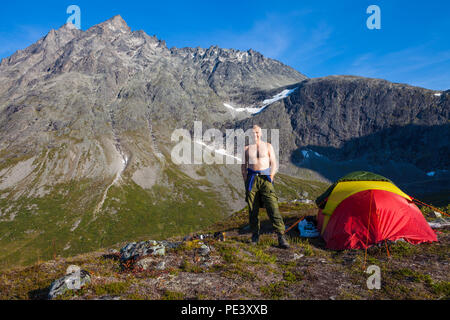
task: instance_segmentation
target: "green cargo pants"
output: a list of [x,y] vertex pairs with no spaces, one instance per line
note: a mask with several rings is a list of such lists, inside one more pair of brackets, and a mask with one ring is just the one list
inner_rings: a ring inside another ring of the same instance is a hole
[[248,205],[250,229],[253,234],[259,234],[260,230],[259,211],[259,207],[265,207],[273,227],[277,234],[284,234],[285,226],[278,207],[278,199],[273,184],[265,178],[261,176],[255,176],[250,193],[248,190],[249,177],[245,184],[246,186],[246,201]]

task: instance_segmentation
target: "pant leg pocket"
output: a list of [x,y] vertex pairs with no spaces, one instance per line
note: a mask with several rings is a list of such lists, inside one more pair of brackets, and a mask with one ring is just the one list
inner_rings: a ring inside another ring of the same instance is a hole
[[269,189],[269,195],[270,197],[278,202],[279,199],[273,186]]

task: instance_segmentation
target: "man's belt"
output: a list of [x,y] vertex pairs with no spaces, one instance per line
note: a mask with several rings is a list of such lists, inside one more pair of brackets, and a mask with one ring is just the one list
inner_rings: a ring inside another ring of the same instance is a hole
[[263,170],[259,171],[248,168],[247,170],[248,174],[248,177],[250,177],[247,189],[250,192],[252,189],[254,180],[256,176],[260,176],[272,183],[272,181],[270,177],[271,171],[271,169],[270,168]]

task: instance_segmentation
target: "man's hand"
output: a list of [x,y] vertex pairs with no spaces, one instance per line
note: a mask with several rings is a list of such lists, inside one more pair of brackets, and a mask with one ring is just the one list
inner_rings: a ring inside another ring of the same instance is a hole
[[271,182],[272,182],[273,184],[274,180],[275,175],[270,175]]

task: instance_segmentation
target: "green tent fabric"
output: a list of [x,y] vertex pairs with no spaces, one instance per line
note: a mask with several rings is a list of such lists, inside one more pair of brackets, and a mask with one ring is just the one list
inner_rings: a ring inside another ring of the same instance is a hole
[[325,201],[329,196],[332,192],[335,187],[339,182],[350,181],[384,181],[393,183],[392,181],[380,175],[371,172],[361,171],[357,171],[348,174],[338,180],[331,186],[320,196],[315,200],[316,203],[319,208],[324,209],[326,203]]
[[384,181],[393,183],[392,182],[392,181],[380,175],[374,173],[363,171],[357,171],[348,174],[337,181],[337,182],[350,181]]

